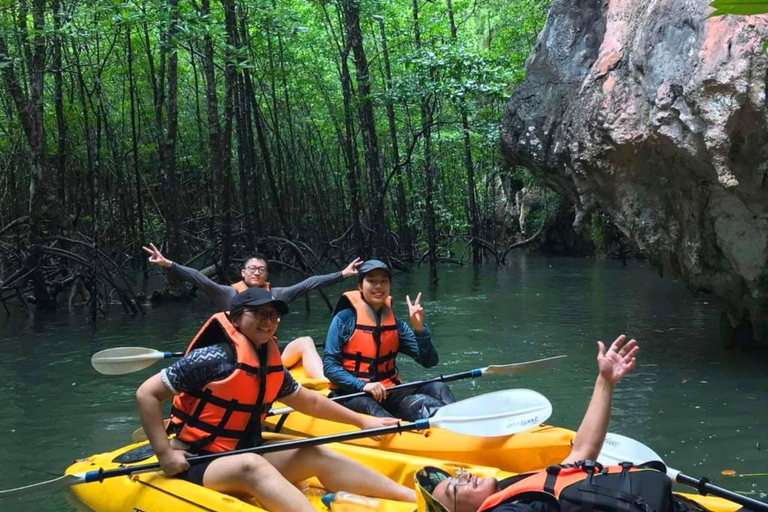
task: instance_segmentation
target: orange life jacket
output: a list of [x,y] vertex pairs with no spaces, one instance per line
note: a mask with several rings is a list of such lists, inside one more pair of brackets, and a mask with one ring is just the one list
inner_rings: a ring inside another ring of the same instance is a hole
[[185,354],[195,349],[227,341],[234,346],[237,359],[235,370],[226,378],[211,382],[199,390],[181,393],[174,398],[170,416],[169,432],[175,432],[178,439],[190,445],[192,451],[221,452],[250,446],[260,439],[261,423],[283,384],[284,372],[278,347],[274,337],[266,346],[266,366],[261,364],[257,350],[249,340],[234,327],[224,312],[212,316],[199,331],[188,347]]
[[563,512],[573,512],[585,510],[627,512],[666,512],[671,496],[671,483],[665,474],[653,468],[633,466],[630,462],[619,465],[604,466],[591,462],[581,461],[575,464],[553,465],[543,470],[525,475],[517,475],[519,479],[504,489],[488,497],[476,512],[486,512],[502,504],[515,502],[522,499],[547,500],[554,500],[557,509]]
[[[380,318],[364,300],[360,290],[343,293],[335,312],[351,307],[355,310],[356,318],[355,328],[350,338],[342,350],[342,367],[356,377],[366,382],[375,381],[381,382],[386,388],[402,383],[397,376],[396,359],[399,347],[399,340],[394,313],[391,308],[391,297],[387,298],[382,308]],[[331,388],[338,388],[331,383]]]
[[[242,279],[239,281],[231,285],[235,290],[237,293],[241,293],[245,291],[249,288]],[[266,282],[260,287],[268,291],[270,291],[270,282]]]

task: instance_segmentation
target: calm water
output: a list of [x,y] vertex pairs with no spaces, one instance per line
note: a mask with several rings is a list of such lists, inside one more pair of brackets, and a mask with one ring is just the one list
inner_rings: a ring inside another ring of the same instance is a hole
[[[437,368],[424,370],[410,361],[400,361],[401,372],[408,380],[489,365],[523,361],[561,354],[570,356],[558,369],[521,378],[488,378],[455,383],[453,387],[458,398],[510,387],[538,389],[552,401],[555,411],[549,422],[574,429],[583,415],[595,376],[595,340],[611,341],[622,332],[637,338],[642,346],[638,368],[616,391],[611,430],[641,440],[661,454],[669,465],[695,476],[708,476],[723,486],[747,492],[768,491],[768,476],[724,477],[719,472],[731,468],[741,475],[768,472],[768,381],[764,354],[723,351],[718,340],[718,310],[711,298],[693,298],[683,285],[658,277],[646,264],[632,263],[625,268],[616,262],[519,255],[506,267],[486,266],[442,269],[439,288],[429,288],[425,269],[395,277],[393,296],[397,313],[406,315],[405,295],[422,291],[427,323],[431,325],[442,361]],[[134,402],[135,387],[161,366],[130,375],[113,377],[99,375],[89,366],[92,353],[117,345],[182,350],[212,309],[204,296],[191,304],[150,306],[145,318],[124,317],[119,306],[113,308],[113,316],[92,328],[86,320],[86,310],[29,319],[19,310],[9,319],[0,312],[0,382],[0,455],[0,488],[10,488],[59,476],[72,459],[126,445],[138,423]],[[296,303],[277,331],[281,341],[308,334],[322,341],[330,316],[321,299],[313,293],[308,314],[303,300]],[[79,510],[65,491],[0,503],[0,509],[42,512]],[[327,291],[332,300],[353,283],[349,281]],[[273,276],[276,283],[290,283],[293,276]]]

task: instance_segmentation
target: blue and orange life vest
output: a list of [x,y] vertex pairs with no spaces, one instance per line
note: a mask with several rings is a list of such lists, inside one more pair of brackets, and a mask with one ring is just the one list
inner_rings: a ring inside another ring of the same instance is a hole
[[237,360],[235,370],[226,378],[209,383],[200,390],[181,393],[174,398],[170,416],[169,432],[175,432],[178,439],[190,445],[192,451],[221,452],[250,446],[260,439],[261,423],[283,384],[284,370],[277,344],[274,338],[266,345],[266,361],[262,362],[254,345],[234,327],[224,312],[212,316],[199,331],[188,347],[185,354],[195,349],[227,341],[234,346]]
[[551,501],[557,510],[564,512],[602,511],[651,512],[665,512],[671,500],[671,483],[665,474],[653,468],[634,466],[630,463],[623,463],[619,465],[603,466],[597,463],[588,461],[581,461],[574,464],[554,465],[537,472],[519,476],[512,484],[487,498],[477,512],[491,511],[496,506],[521,500],[534,500]]
[[[356,377],[366,382],[375,381],[381,382],[386,388],[402,383],[397,375],[396,358],[399,347],[399,338],[394,314],[391,307],[391,297],[387,298],[379,315],[365,302],[360,291],[354,290],[343,294],[336,308],[336,313],[350,307],[354,309],[356,317],[355,328],[347,343],[342,347],[342,367]],[[338,388],[331,383],[332,388]]]

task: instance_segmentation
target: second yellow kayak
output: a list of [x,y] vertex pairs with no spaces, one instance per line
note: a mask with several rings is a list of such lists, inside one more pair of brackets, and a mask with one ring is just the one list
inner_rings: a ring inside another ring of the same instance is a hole
[[[406,432],[399,435],[389,436],[381,441],[366,439],[354,440],[349,443],[408,455],[489,466],[512,472],[526,472],[561,462],[570,452],[575,431],[546,425],[541,425],[525,432],[509,436],[488,438],[467,436],[440,429],[434,429],[418,432]],[[315,437],[353,431],[355,427],[314,418],[296,412],[283,416],[269,416],[266,421],[266,427],[273,431],[286,434]],[[310,388],[327,395],[329,391],[323,380],[307,379],[302,367],[298,365],[290,370],[294,378],[303,384],[308,383]],[[284,406],[280,403],[274,405],[275,409]]]

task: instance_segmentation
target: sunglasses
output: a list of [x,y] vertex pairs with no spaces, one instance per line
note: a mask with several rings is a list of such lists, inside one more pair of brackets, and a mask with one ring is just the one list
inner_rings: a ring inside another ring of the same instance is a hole
[[472,476],[471,473],[464,469],[460,468],[456,470],[457,475],[449,479],[449,483],[448,485],[453,487],[453,511],[457,510],[457,500],[458,488],[464,486],[468,485]]

